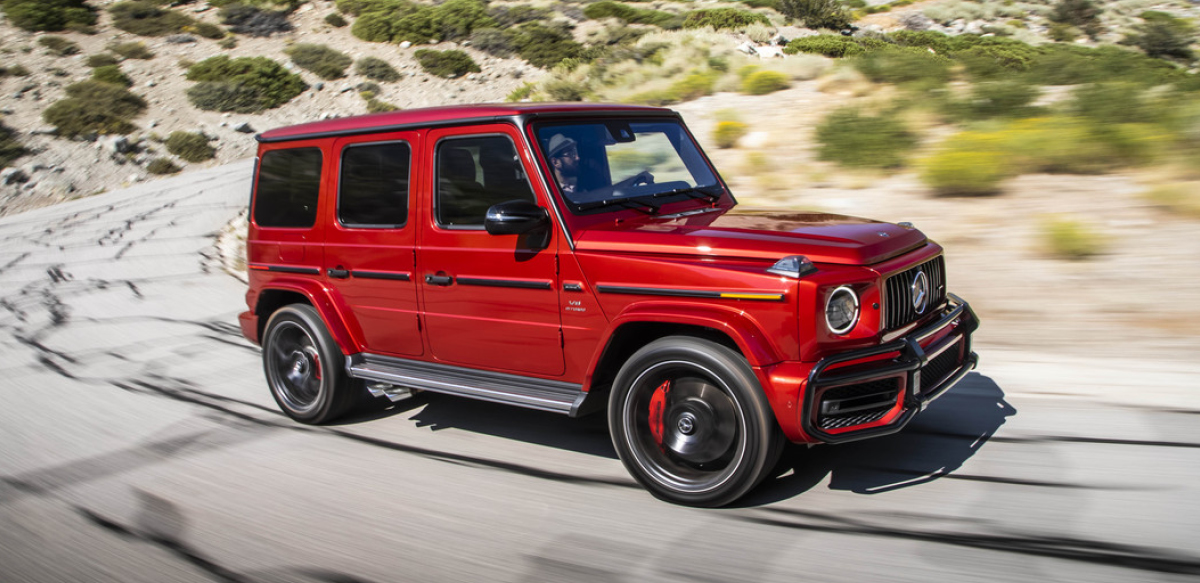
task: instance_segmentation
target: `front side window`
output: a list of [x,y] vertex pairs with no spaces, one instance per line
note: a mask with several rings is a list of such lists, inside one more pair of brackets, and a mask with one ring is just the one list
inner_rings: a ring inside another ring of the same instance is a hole
[[635,120],[605,120],[597,122],[544,124],[535,129],[539,142],[560,192],[575,212],[591,212],[608,208],[635,208],[654,213],[664,203],[694,198],[715,201],[724,191],[697,147],[678,121],[670,120],[639,121]]
[[436,158],[437,186],[435,207],[437,222],[440,226],[482,228],[487,209],[496,204],[515,200],[536,201],[520,161],[513,140],[503,135],[485,136],[443,139],[437,146]]
[[339,186],[338,219],[344,226],[368,228],[396,228],[404,225],[407,221],[411,156],[411,147],[405,142],[349,146],[343,151]]
[[259,167],[259,174],[255,192],[254,222],[261,227],[292,228],[310,228],[315,224],[321,179],[322,155],[318,147],[270,150],[263,155]]

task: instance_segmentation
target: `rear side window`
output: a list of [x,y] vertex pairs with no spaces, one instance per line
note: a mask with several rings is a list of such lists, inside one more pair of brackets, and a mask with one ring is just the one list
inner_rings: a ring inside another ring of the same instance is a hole
[[318,147],[273,150],[266,153],[261,158],[254,214],[254,222],[262,227],[307,228],[315,224],[321,177],[322,155]]
[[395,142],[347,147],[343,152],[339,190],[338,219],[343,225],[355,227],[395,228],[406,224],[408,204],[411,150],[407,143]]

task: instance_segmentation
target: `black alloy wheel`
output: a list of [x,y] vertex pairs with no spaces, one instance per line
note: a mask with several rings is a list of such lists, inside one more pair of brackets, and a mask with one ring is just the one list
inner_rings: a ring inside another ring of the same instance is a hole
[[667,501],[696,506],[719,506],[732,502],[753,488],[772,469],[781,449],[782,437],[758,381],[742,355],[720,344],[692,337],[666,337],[645,346],[629,359],[617,376],[609,405],[609,422],[616,450],[630,473],[654,495]]
[[345,412],[353,396],[352,385],[343,369],[345,360],[314,308],[304,304],[293,304],[277,310],[269,319],[262,342],[264,371],[273,396],[283,412],[293,419],[302,423],[317,424],[328,422]]

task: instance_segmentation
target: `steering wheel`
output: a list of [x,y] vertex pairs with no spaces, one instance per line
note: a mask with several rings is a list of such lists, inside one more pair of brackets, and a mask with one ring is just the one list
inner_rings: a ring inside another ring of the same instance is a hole
[[614,185],[614,188],[624,188],[642,185],[654,184],[654,176],[648,170],[644,170],[635,175],[625,179]]

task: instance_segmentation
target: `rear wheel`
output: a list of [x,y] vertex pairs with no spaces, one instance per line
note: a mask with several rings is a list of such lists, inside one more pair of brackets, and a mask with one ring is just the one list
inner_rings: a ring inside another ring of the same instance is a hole
[[264,370],[273,397],[282,410],[291,418],[302,423],[317,424],[331,421],[346,411],[354,396],[351,383],[344,370],[344,357],[327,330],[315,309],[305,304],[293,304],[280,309],[273,313],[267,324],[262,345]]
[[672,502],[700,506],[720,506],[736,500],[755,486],[773,466],[780,451],[781,437],[769,406],[752,371],[742,355],[720,344],[691,337],[666,337],[643,347],[624,364],[615,381],[609,404],[610,429],[619,456],[632,475],[655,496]]

